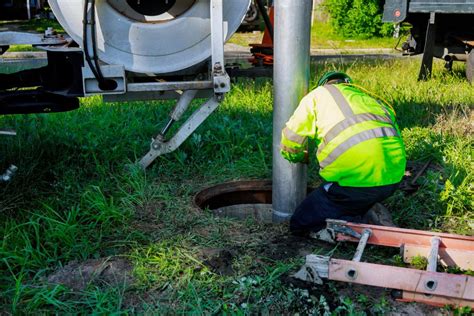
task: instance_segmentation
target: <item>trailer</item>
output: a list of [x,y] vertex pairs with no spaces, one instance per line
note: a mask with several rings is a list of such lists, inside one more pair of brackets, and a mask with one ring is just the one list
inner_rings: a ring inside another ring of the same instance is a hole
[[402,45],[403,53],[409,55],[424,54],[418,80],[425,80],[431,76],[433,57],[444,59],[446,68],[450,71],[454,61],[466,62],[466,76],[471,83],[474,79],[474,53],[472,49],[474,45],[474,0],[386,0],[384,8],[383,21],[395,23],[409,22],[412,26],[409,37]]

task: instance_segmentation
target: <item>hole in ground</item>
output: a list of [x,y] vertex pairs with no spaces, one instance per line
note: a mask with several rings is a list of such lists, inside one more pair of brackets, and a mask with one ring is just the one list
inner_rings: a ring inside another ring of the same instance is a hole
[[[203,210],[208,209],[212,211],[216,216],[233,218],[243,220],[250,218],[263,223],[272,223],[272,182],[269,180],[250,180],[248,181],[238,181],[228,182],[204,189],[195,196],[194,201],[195,205]],[[309,193],[312,189],[308,188]]]

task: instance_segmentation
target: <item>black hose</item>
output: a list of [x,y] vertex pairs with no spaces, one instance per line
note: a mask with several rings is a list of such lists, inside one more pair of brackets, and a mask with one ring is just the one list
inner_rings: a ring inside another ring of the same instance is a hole
[[105,83],[104,77],[100,68],[98,57],[97,48],[96,31],[95,10],[95,0],[91,0],[91,4],[92,8],[91,13],[91,30],[92,42],[93,56],[93,60],[95,65],[100,79],[99,81],[102,81],[102,83]]
[[98,81],[99,79],[99,75],[94,66],[91,59],[89,54],[88,39],[87,25],[89,24],[88,16],[88,12],[89,0],[85,0],[84,3],[83,24],[83,48],[85,59],[94,75],[94,76]]
[[[83,47],[86,60],[95,78],[97,79],[99,88],[102,90],[115,90],[117,87],[117,83],[113,80],[105,79],[101,70],[98,57],[97,48],[96,28],[95,13],[95,0],[85,0],[84,12],[83,29]],[[92,51],[93,55],[91,60],[89,53],[88,37],[87,26],[89,23],[91,26],[91,33]],[[90,2],[91,4],[91,17],[89,22],[88,15],[88,7]]]
[[265,23],[266,27],[268,30],[270,34],[273,43],[274,37],[274,31],[273,26],[270,20],[270,18],[266,9],[262,1],[263,0],[256,0],[256,3],[260,12],[261,13]]

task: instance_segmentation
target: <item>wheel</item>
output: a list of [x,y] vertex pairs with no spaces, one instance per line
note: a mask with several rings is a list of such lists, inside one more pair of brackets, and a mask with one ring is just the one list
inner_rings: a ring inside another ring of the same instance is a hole
[[250,23],[255,22],[258,18],[259,16],[258,9],[254,3],[252,3],[249,8],[249,9],[246,14],[244,21],[248,23]]
[[471,51],[468,56],[466,63],[466,76],[469,82],[472,84],[474,79],[474,50],[471,50]]

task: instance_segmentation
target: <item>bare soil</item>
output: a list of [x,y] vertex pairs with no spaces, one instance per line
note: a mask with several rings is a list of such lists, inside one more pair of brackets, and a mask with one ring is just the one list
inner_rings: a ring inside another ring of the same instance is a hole
[[127,260],[119,258],[103,258],[99,259],[93,259],[82,262],[76,262],[74,261],[59,269],[52,274],[48,276],[47,281],[51,284],[56,284],[63,285],[75,291],[81,291],[86,289],[89,285],[104,286],[117,286],[126,288],[130,286],[134,283],[134,279],[132,275],[132,266]]

